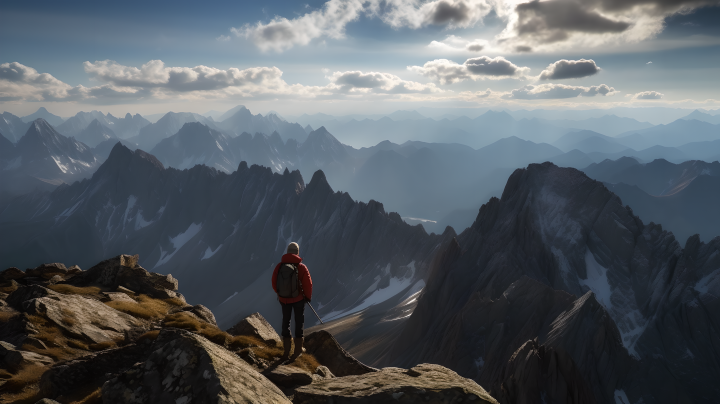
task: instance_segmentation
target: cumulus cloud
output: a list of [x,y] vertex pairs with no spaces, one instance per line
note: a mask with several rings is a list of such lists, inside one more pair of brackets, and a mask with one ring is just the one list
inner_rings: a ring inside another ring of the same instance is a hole
[[84,61],[84,69],[92,78],[121,87],[161,88],[179,92],[216,90],[231,87],[241,87],[251,85],[276,85],[281,84],[282,71],[276,67],[262,67],[250,68],[242,70],[235,68],[223,70],[200,65],[195,67],[166,67],[161,60],[153,60],[143,65],[139,68],[121,65],[114,61],[106,60],[93,63]]
[[546,1],[533,0],[518,4],[508,1],[498,2],[497,14],[505,17],[508,24],[504,32],[498,37],[499,41],[512,46],[520,45],[547,48],[566,48],[576,46],[596,46],[608,43],[641,41],[652,37],[663,30],[665,18],[673,14],[689,12],[699,7],[720,4],[719,0],[550,0]]
[[271,50],[280,52],[299,45],[307,45],[314,39],[325,37],[335,39],[345,38],[345,26],[363,15],[379,18],[385,23],[395,28],[407,27],[416,29],[429,25],[445,26],[449,28],[465,28],[473,25],[484,18],[493,8],[486,0],[438,0],[421,3],[415,0],[329,0],[320,9],[309,12],[292,19],[277,16],[267,23],[257,22],[256,24],[230,29],[235,35],[249,39],[263,51]]
[[640,92],[633,95],[631,99],[644,100],[657,100],[663,98],[664,94],[660,93],[656,91],[643,91],[645,92]]
[[615,89],[604,84],[589,87],[577,86],[572,86],[560,84],[544,84],[536,86],[528,85],[521,88],[513,90],[509,93],[501,97],[505,99],[520,99],[525,100],[548,99],[562,99],[580,97],[592,97],[598,95],[605,96],[612,95],[616,93]]
[[442,84],[449,84],[454,83],[468,79],[489,79],[522,78],[529,72],[529,68],[517,66],[503,57],[491,58],[487,56],[467,59],[463,64],[459,64],[453,61],[445,59],[439,59],[427,62],[422,66],[409,66],[408,69],[421,74]]
[[576,60],[568,60],[562,59],[551,64],[540,74],[539,79],[542,80],[554,80],[587,77],[599,73],[600,69],[592,59],[588,60],[584,59]]
[[38,73],[35,69],[15,62],[0,65],[0,101],[70,101],[91,100],[96,103],[110,104],[114,103],[156,100],[207,99],[266,99],[279,97],[309,99],[338,98],[358,96],[371,96],[383,98],[403,98],[413,94],[419,96],[443,92],[434,83],[426,84],[404,80],[393,74],[378,72],[349,71],[332,73],[326,72],[328,83],[323,86],[308,86],[300,84],[289,84],[282,79],[283,72],[276,67],[256,67],[244,69],[231,68],[224,70],[204,66],[188,67],[166,67],[161,60],[153,60],[139,67],[121,65],[113,61],[84,62],[85,72],[101,84],[93,87],[71,86],[46,73]]
[[387,73],[375,72],[348,71],[344,72],[335,72],[330,77],[331,83],[335,85],[340,91],[348,93],[367,93],[372,92],[376,93],[397,94],[420,93],[428,93],[441,91],[433,84],[425,84],[403,80],[397,76]]
[[471,41],[455,35],[448,35],[443,41],[432,41],[427,47],[442,51],[457,52],[479,52],[486,48],[487,44],[487,40],[476,39]]
[[39,73],[34,68],[23,65],[17,62],[0,64],[0,101],[45,101],[68,100],[76,99],[84,97],[88,90],[82,86],[73,87],[67,84],[47,73]]
[[314,39],[321,37],[327,37],[336,39],[343,38],[345,34],[345,26],[359,17],[365,10],[364,2],[360,0],[330,0],[323,5],[321,9],[310,12],[291,20],[284,17],[277,16],[267,24],[258,22],[254,25],[247,25],[240,28],[232,28],[231,31],[238,36],[245,37],[251,40],[262,50],[284,51],[297,45],[307,45]]

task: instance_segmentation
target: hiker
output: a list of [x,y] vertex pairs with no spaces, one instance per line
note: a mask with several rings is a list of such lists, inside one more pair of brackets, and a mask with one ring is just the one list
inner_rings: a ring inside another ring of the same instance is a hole
[[[292,241],[287,248],[287,253],[283,255],[280,263],[275,267],[272,277],[272,286],[277,295],[282,308],[282,331],[284,350],[282,361],[290,359],[295,360],[302,354],[304,338],[303,332],[304,320],[304,308],[306,300],[310,303],[312,296],[312,282],[308,268],[302,263],[302,259],[299,255],[299,245]],[[290,322],[292,312],[294,312],[295,320],[295,336],[294,340],[295,348],[292,358],[290,358],[291,342]]]

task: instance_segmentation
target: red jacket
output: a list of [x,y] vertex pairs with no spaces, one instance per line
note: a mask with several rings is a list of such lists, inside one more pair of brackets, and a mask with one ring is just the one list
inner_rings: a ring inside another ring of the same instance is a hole
[[[287,263],[298,264],[298,273],[304,295],[308,300],[312,300],[312,280],[308,268],[302,263],[302,259],[300,256],[293,254],[286,254],[282,256],[282,261],[276,265],[272,277],[272,287],[277,295],[277,279],[279,268],[282,263]],[[279,301],[284,304],[293,303],[300,301],[305,297],[301,294],[294,298],[288,298],[278,297]]]

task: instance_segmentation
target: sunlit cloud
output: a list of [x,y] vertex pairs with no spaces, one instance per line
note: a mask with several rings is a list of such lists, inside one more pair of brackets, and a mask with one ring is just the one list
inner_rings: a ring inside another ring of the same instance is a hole
[[539,76],[539,80],[550,80],[571,79],[587,77],[597,74],[601,70],[592,59],[588,60],[584,59],[576,60],[567,60],[563,59],[549,65]]
[[510,78],[522,79],[529,73],[530,69],[526,67],[519,67],[501,56],[493,58],[485,56],[467,59],[463,64],[459,64],[453,61],[445,59],[438,59],[427,62],[422,66],[408,66],[409,70],[420,74],[430,79],[437,81],[442,84],[450,84],[470,79],[474,80],[483,79],[492,79],[496,80]]
[[561,99],[581,97],[608,96],[618,93],[615,89],[604,84],[589,87],[579,86],[573,86],[561,84],[542,84],[540,85],[528,85],[504,95],[502,98],[507,99],[538,100],[536,99]]

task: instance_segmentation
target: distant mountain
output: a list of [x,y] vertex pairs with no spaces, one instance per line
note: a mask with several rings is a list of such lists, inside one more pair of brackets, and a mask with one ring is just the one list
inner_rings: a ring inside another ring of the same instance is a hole
[[492,144],[477,150],[476,157],[482,166],[497,168],[515,168],[525,166],[532,162],[542,162],[563,154],[561,150],[548,144],[542,143],[536,143],[513,136],[496,141]]
[[619,117],[615,115],[603,115],[605,116],[594,118],[590,118],[578,120],[558,119],[546,119],[534,118],[546,124],[569,129],[590,130],[608,136],[615,136],[628,131],[646,129],[655,126],[647,122],[641,122],[631,118],[625,117]]
[[244,132],[249,133],[262,133],[268,135],[277,131],[283,140],[294,139],[299,142],[303,142],[307,138],[307,134],[303,127],[296,123],[290,123],[271,113],[264,117],[260,114],[254,115],[245,107],[240,106],[235,108],[236,112],[232,115],[218,124],[218,126],[231,135],[237,136]]
[[391,119],[396,121],[409,120],[421,120],[427,118],[415,110],[411,111],[399,110],[387,115]]
[[132,115],[128,113],[122,118],[118,118],[111,126],[111,128],[119,138],[127,139],[138,135],[141,129],[146,126],[152,123],[139,114]]
[[645,149],[657,145],[671,147],[676,147],[687,143],[705,141],[711,141],[720,139],[720,125],[714,125],[710,123],[697,120],[691,120],[679,119],[666,125],[658,125],[647,129],[628,132],[617,136],[617,140],[627,146],[636,150]]
[[104,162],[108,158],[113,147],[118,143],[120,143],[126,147],[132,150],[137,149],[137,144],[132,143],[122,139],[112,138],[102,142],[93,148],[92,150],[95,155],[99,161]]
[[183,171],[165,167],[151,155],[139,150],[133,152],[117,144],[107,160],[89,180],[58,188],[51,194],[21,197],[0,212],[0,232],[13,234],[12,239],[0,243],[0,262],[21,267],[32,267],[37,262],[59,261],[72,262],[86,268],[100,256],[110,256],[121,250],[139,254],[142,265],[164,274],[170,273],[182,283],[181,292],[190,300],[212,307],[223,330],[249,314],[258,311],[275,325],[280,321],[275,295],[267,292],[269,275],[290,241],[299,241],[304,260],[310,268],[316,286],[312,301],[323,316],[355,311],[390,298],[416,292],[424,285],[432,252],[456,235],[452,231],[443,236],[430,236],[421,228],[405,224],[396,213],[386,213],[381,203],[356,203],[347,193],[333,192],[321,171],[316,172],[307,187],[298,171],[277,174],[266,168],[242,164],[230,175],[199,165]]
[[720,138],[719,140],[700,142],[695,142],[682,145],[676,148],[691,159],[703,160],[709,162],[717,161],[720,160]]
[[[676,403],[681,396],[694,403],[720,400],[720,391],[714,381],[720,378],[714,327],[720,311],[720,237],[704,244],[695,236],[680,244],[662,225],[644,223],[600,182],[592,180],[579,171],[546,163],[517,170],[510,177],[500,199],[494,198],[480,208],[474,224],[434,257],[436,264],[422,293],[386,310],[385,314],[370,312],[325,325],[359,359],[377,366],[403,366],[418,362],[439,363],[477,381],[501,402]],[[716,181],[718,177],[702,176],[703,181]],[[376,327],[377,333],[369,335],[365,330]],[[709,183],[696,189],[708,189]],[[720,215],[716,208],[711,216]]]
[[22,117],[22,121],[29,123],[39,118],[41,118],[48,122],[52,126],[56,127],[61,124],[66,120],[51,113],[44,107],[40,107],[36,112],[30,115]]
[[695,111],[680,119],[689,120],[696,120],[705,122],[716,125],[720,124],[720,115],[711,115],[697,110],[693,110]]
[[305,132],[308,134],[314,130],[309,124],[304,127]]
[[90,147],[93,148],[104,141],[111,139],[117,139],[116,134],[110,129],[101,123],[95,118],[88,126],[75,136],[76,139]]
[[590,165],[596,163],[591,157],[577,149],[573,149],[566,153],[553,157],[549,158],[548,161],[552,162],[560,167],[569,167],[578,169],[582,169]]
[[299,162],[299,167],[303,173],[308,173],[320,169],[324,171],[331,184],[342,184],[347,182],[354,172],[355,163],[346,146],[341,143],[322,126],[316,130],[309,133],[307,139],[297,147],[297,154]]
[[[6,162],[13,159],[15,155],[15,145],[3,135],[0,132],[0,165],[4,161]],[[4,169],[4,166],[1,168]]]
[[687,161],[680,164],[674,164],[662,159],[656,160],[646,164],[641,164],[630,158],[623,158],[615,161],[607,160],[599,164],[594,164],[583,170],[588,176],[599,181],[613,184],[622,183],[638,187],[648,194],[656,196],[669,196],[681,191],[701,175],[720,176],[720,162],[708,163],[701,161]]
[[112,127],[114,123],[117,119],[110,114],[105,115],[101,112],[96,110],[89,112],[85,112],[83,111],[79,112],[74,116],[68,119],[56,128],[59,132],[66,136],[78,136],[84,129],[88,127],[93,120],[97,120],[102,124],[108,127]]
[[0,121],[0,133],[9,140],[14,143],[17,143],[20,138],[26,133],[31,124],[32,123],[26,123],[20,118],[8,112],[3,112]]
[[39,118],[31,123],[30,127],[14,148],[14,158],[5,165],[0,185],[0,189],[13,194],[21,194],[35,189],[49,190],[64,182],[71,182],[89,175],[97,168],[98,161],[88,146],[71,138],[67,138],[59,133],[43,119]]
[[141,128],[138,135],[127,139],[129,141],[138,144],[138,147],[143,150],[150,150],[162,140],[176,134],[185,123],[192,122],[198,122],[203,124],[214,130],[219,130],[214,121],[195,113],[181,113],[169,112],[156,122]]
[[569,131],[565,128],[561,128],[540,122],[527,120],[516,121],[506,112],[488,111],[474,119],[463,116],[453,120],[446,119],[438,120],[427,118],[396,121],[388,117],[358,120],[354,119],[342,120],[318,114],[298,118],[304,124],[311,124],[315,127],[324,126],[342,142],[357,148],[362,147],[370,147],[386,140],[399,144],[409,141],[416,141],[446,143],[459,143],[475,148],[483,147],[503,138],[514,136],[537,143],[553,142]]
[[707,241],[720,236],[720,181],[720,175],[699,175],[687,184],[668,196],[652,196],[637,186],[623,183],[607,184],[608,188],[622,199],[623,203],[631,207],[635,213],[644,221],[662,223],[665,229],[673,232],[680,241],[698,233],[702,240]]
[[615,153],[627,150],[629,148],[620,143],[615,139],[590,130],[585,130],[581,131],[573,132],[568,133],[552,144],[562,150],[567,151],[575,149],[579,150],[585,153],[591,153],[595,152],[602,153]]
[[247,108],[243,105],[239,105],[223,113],[216,117],[213,117],[214,121],[221,122],[231,117],[237,113],[237,112]]
[[151,154],[157,157],[164,165],[182,170],[191,168],[198,164],[204,164],[229,174],[236,169],[240,161],[237,159],[236,152],[229,143],[231,139],[226,135],[198,122],[184,123],[182,128],[174,135],[162,140],[151,150]]

